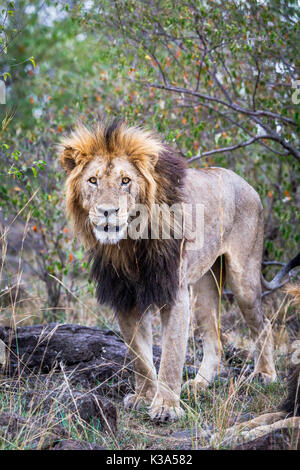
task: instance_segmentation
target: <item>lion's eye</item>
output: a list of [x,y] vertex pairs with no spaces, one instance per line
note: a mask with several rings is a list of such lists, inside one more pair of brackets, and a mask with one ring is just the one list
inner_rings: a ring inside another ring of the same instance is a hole
[[127,185],[130,181],[130,178],[126,177],[122,178],[122,183],[123,185]]
[[97,184],[97,178],[95,177],[91,177],[88,181],[93,184]]

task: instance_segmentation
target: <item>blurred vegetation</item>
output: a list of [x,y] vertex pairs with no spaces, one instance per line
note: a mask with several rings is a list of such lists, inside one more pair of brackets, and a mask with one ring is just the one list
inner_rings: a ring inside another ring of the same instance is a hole
[[[89,123],[101,117],[122,116],[131,124],[141,124],[159,131],[166,140],[188,160],[199,156],[189,164],[196,167],[212,165],[230,168],[246,178],[260,194],[265,208],[265,260],[285,261],[296,254],[300,236],[299,225],[299,131],[300,126],[299,105],[291,97],[296,94],[294,82],[299,78],[299,10],[297,1],[255,1],[242,2],[159,0],[131,1],[123,0],[95,2],[91,1],[27,1],[7,2],[1,7],[0,58],[0,77],[6,84],[6,105],[0,105],[1,122],[0,163],[0,212],[2,250],[15,256],[22,251],[22,262],[34,283],[35,275],[44,283],[46,295],[45,302],[50,308],[47,319],[63,319],[57,309],[63,287],[77,295],[81,288],[92,290],[92,284],[74,283],[75,279],[86,273],[87,263],[82,247],[70,236],[64,214],[63,190],[64,178],[58,163],[56,145],[62,135],[70,130],[79,119]],[[17,217],[19,225],[19,236],[11,236],[11,223]],[[16,282],[13,272],[5,272],[5,284]]]

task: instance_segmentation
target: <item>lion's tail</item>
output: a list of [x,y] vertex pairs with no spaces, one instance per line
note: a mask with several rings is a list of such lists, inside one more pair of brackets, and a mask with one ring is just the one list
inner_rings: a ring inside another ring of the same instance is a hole
[[[279,288],[283,286],[282,282],[284,278],[288,275],[291,270],[299,266],[300,266],[300,251],[295,257],[283,266],[281,270],[277,273],[273,280],[269,282],[265,280],[262,274],[261,275],[261,280],[262,284],[266,289],[271,291]],[[290,293],[293,295],[293,294],[292,290],[298,288],[298,302],[300,299],[300,290],[299,286],[295,285],[297,286],[291,286],[290,288],[292,289]]]
[[[293,369],[289,382],[288,387],[288,397],[282,405],[281,410],[285,412],[291,416],[300,416],[300,364]],[[300,307],[300,284],[294,284],[287,287],[286,291],[294,297],[294,304]]]
[[283,411],[289,416],[300,416],[300,366],[297,366],[293,371],[291,377],[289,381],[288,390],[288,396],[284,403],[282,404],[281,409]]

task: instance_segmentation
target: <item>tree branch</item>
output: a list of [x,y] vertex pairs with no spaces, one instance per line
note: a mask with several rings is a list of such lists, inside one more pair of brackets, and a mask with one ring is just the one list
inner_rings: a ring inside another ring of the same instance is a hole
[[248,116],[259,117],[269,117],[273,119],[277,119],[294,126],[297,126],[297,123],[291,119],[285,117],[275,113],[269,111],[263,110],[252,111],[244,108],[234,103],[229,103],[214,96],[207,95],[203,93],[196,91],[184,88],[168,85],[153,84],[141,82],[143,86],[155,88],[170,91],[181,94],[186,94],[198,97],[208,101],[211,101],[227,107],[235,111]]
[[205,156],[213,155],[214,154],[223,153],[228,151],[232,151],[240,148],[248,146],[261,139],[267,138],[271,138],[267,135],[263,135],[261,136],[257,136],[245,142],[234,145],[233,146],[216,149],[205,152],[202,153],[187,160],[187,163],[191,163]]
[[[270,133],[267,139],[273,140],[279,143],[293,156],[300,162],[300,151],[295,148],[282,137],[272,130],[257,118],[261,116],[274,118],[297,127],[297,123],[288,118],[286,118],[275,113],[263,110],[253,111],[244,108],[234,103],[229,103],[214,96],[207,95],[193,90],[170,85],[152,84],[145,82],[140,82],[143,86],[165,90],[180,94],[185,94],[197,97],[208,101],[217,103],[239,113],[252,117],[253,120]],[[213,152],[217,154],[221,152]]]

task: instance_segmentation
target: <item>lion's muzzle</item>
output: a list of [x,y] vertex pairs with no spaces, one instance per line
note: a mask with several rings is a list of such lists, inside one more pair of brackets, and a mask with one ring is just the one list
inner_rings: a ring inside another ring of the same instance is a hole
[[90,211],[89,217],[93,226],[93,230],[94,234],[99,242],[105,244],[114,244],[126,237],[127,222],[128,218],[127,214],[122,214],[119,208],[108,206],[97,206],[96,208]]

